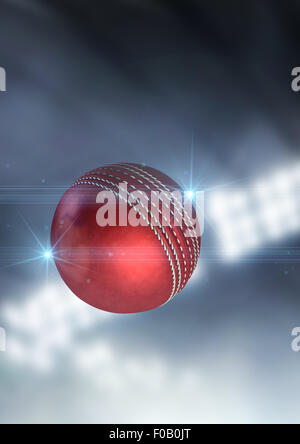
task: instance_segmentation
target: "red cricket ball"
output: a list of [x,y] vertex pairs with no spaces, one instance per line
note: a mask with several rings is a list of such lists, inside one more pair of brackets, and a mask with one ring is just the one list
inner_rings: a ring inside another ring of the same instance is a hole
[[[151,199],[151,192],[159,192],[168,199],[169,194],[175,191],[184,193],[179,186],[166,175],[150,167],[137,164],[121,163],[101,167],[88,173],[79,179],[63,196],[55,212],[51,232],[51,241],[53,256],[60,274],[65,283],[80,299],[99,309],[116,313],[133,313],[146,311],[161,306],[170,300],[184,288],[196,267],[200,252],[200,235],[194,232],[192,236],[187,235],[187,224],[184,220],[181,225],[176,224],[176,211],[182,210],[183,206],[179,199],[169,204],[170,219],[168,224],[164,224],[166,218],[163,211],[167,209],[168,200],[159,201],[159,205],[154,206],[142,204],[142,199],[136,201],[136,206],[120,192],[119,183],[126,184],[127,194],[138,191]],[[105,203],[99,203],[99,192],[112,192],[117,207],[111,210],[116,223],[112,225],[100,226],[98,218],[99,210]],[[126,224],[120,219],[121,205],[125,203],[126,212],[135,211],[136,220],[140,220],[141,224]]]

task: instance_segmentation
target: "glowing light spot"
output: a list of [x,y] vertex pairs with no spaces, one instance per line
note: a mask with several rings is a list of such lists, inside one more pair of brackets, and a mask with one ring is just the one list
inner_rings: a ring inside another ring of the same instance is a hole
[[194,198],[194,191],[192,190],[188,190],[186,193],[187,198],[192,199]]
[[53,256],[51,251],[47,251],[44,253],[44,257],[46,260],[50,260]]

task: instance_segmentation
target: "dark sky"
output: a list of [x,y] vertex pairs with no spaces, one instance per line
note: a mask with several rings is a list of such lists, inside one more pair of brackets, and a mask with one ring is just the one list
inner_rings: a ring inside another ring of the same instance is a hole
[[[193,134],[195,139],[194,184],[204,189],[230,182],[245,184],[284,164],[290,165],[299,154],[300,96],[291,90],[291,70],[300,64],[300,5],[298,1],[148,1],[0,0],[0,65],[7,70],[7,93],[0,93],[0,135],[1,147],[0,170],[0,267],[28,258],[38,246],[21,216],[28,221],[43,244],[47,245],[53,212],[65,188],[86,172],[104,164],[118,162],[143,162],[160,169],[185,185],[189,184],[190,151]],[[84,372],[74,369],[74,354],[61,353],[56,356],[57,367],[52,373],[39,377],[29,364],[26,372],[10,358],[9,341],[6,355],[0,354],[0,421],[7,422],[119,422],[165,422],[228,422],[299,421],[299,356],[290,350],[291,329],[300,324],[299,286],[299,265],[296,261],[283,264],[276,261],[227,264],[214,258],[207,260],[209,248],[216,253],[218,246],[209,225],[204,235],[200,274],[171,304],[149,313],[124,317],[116,316],[104,326],[85,332],[84,343],[108,341],[116,356],[116,365],[121,367],[129,357],[140,363],[140,385],[116,377],[108,391],[101,386],[98,392]],[[8,302],[20,309],[46,286],[43,264],[34,264],[0,269],[0,325],[6,328],[8,340],[17,334],[1,315]],[[157,394],[159,409],[149,390],[149,381],[156,377],[142,366],[149,361],[164,366],[168,381]],[[51,265],[49,280],[58,295],[64,291],[55,268]],[[298,237],[285,240],[275,247],[298,247]],[[121,408],[132,395],[133,402],[125,411]],[[99,369],[103,382],[111,372]],[[26,410],[21,401],[28,398]],[[115,388],[123,383],[121,393]]]

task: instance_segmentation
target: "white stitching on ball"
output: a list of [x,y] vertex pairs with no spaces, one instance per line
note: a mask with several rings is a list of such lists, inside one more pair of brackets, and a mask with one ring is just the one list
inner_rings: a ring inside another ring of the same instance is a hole
[[[173,286],[170,298],[165,302],[165,303],[169,301],[176,294],[175,289],[176,291],[176,275],[172,257],[171,256],[163,240],[155,228],[151,223],[144,215],[145,214],[140,213],[136,207],[128,202],[128,204],[134,208],[138,213],[148,224],[159,240],[169,260],[171,268],[173,281]],[[77,180],[72,187],[75,187],[81,184],[86,184],[96,186],[100,188],[102,188],[108,191],[112,191],[116,196],[120,198],[126,202],[127,201],[123,198],[116,192],[110,188],[98,183],[93,182],[85,180],[84,181],[84,178]],[[118,186],[112,182],[107,181],[109,185]],[[98,181],[101,178],[97,178]]]

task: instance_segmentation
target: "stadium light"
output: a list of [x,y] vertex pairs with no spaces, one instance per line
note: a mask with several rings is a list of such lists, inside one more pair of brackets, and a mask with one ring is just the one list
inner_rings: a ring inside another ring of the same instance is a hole
[[92,308],[75,297],[65,286],[58,284],[51,284],[46,288],[38,290],[21,304],[7,304],[1,312],[1,318],[10,330],[10,334],[8,346],[9,350],[8,357],[20,365],[28,366],[40,372],[48,372],[54,369],[58,358],[58,353],[64,350],[73,350],[75,346],[76,336],[79,332],[87,330],[111,317],[112,315]]
[[248,253],[256,248],[263,247],[266,243],[279,240],[300,230],[300,164],[274,172],[263,179],[254,182],[243,189],[233,189],[207,192],[208,211],[207,216],[218,236],[224,256],[233,259]]

